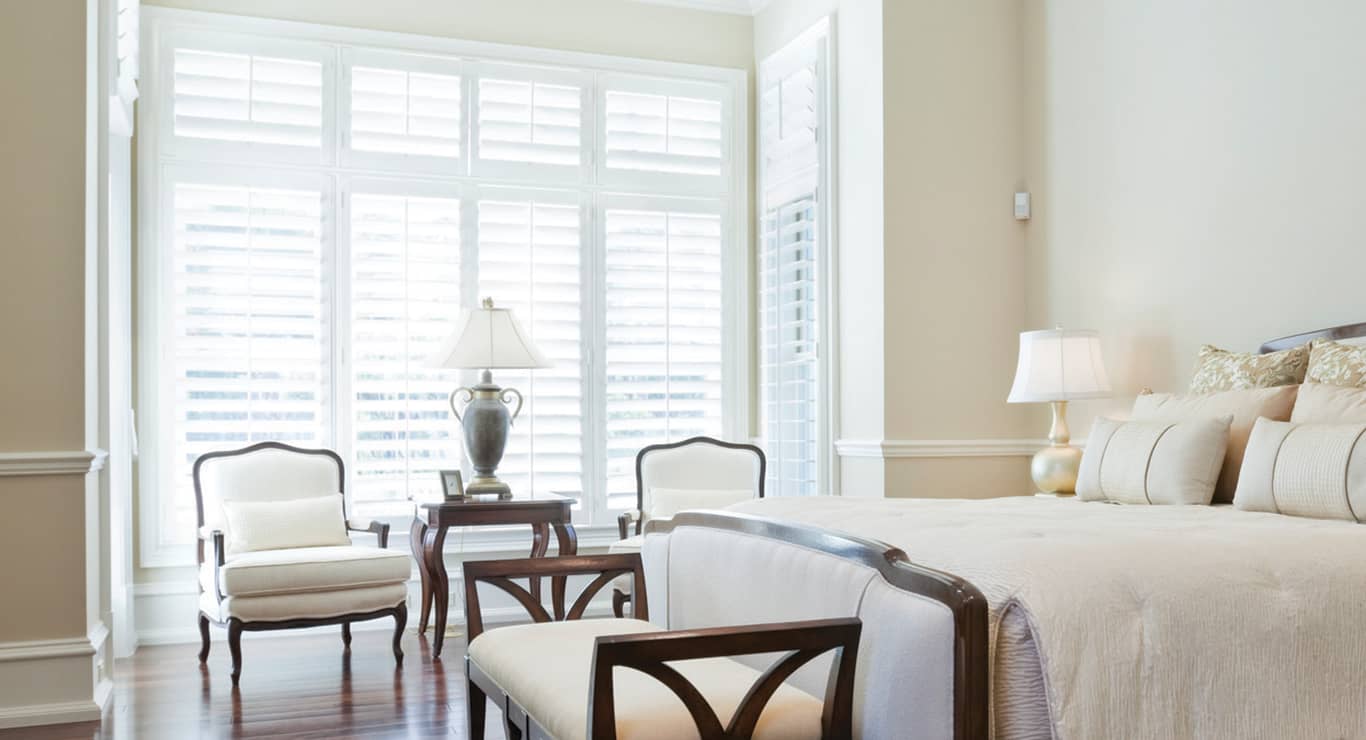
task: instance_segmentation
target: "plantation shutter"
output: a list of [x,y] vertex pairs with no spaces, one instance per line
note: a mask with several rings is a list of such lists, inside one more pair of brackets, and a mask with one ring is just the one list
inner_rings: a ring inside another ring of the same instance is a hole
[[348,133],[345,148],[346,162],[364,166],[432,169],[456,172],[463,155],[463,81],[458,62],[419,56],[348,50],[344,57]]
[[481,192],[478,208],[478,295],[493,297],[497,306],[512,309],[535,345],[554,366],[536,370],[495,370],[494,381],[504,387],[515,387],[524,397],[524,407],[514,424],[498,474],[515,491],[580,495],[585,491],[583,456],[584,445],[581,263],[583,248],[581,207],[575,198],[551,193],[533,194],[487,187]]
[[612,509],[635,505],[634,457],[643,446],[700,435],[720,436],[722,420],[722,221],[718,206],[684,206],[679,200],[618,198],[610,200],[605,210],[606,454],[608,489]]
[[170,373],[164,380],[172,413],[168,461],[175,503],[166,509],[168,532],[182,538],[191,537],[195,523],[195,501],[191,484],[191,467],[200,454],[274,439],[305,447],[326,446],[330,440],[327,410],[330,403],[328,360],[329,302],[323,275],[323,192],[210,184],[184,179],[174,183],[168,311],[170,338],[165,344]]
[[704,191],[721,190],[725,154],[723,133],[728,115],[721,86],[686,84],[609,74],[603,78],[602,98],[603,142],[604,152],[599,173],[604,182],[651,185],[664,183]]
[[449,416],[448,395],[461,382],[458,372],[426,368],[426,362],[455,327],[461,306],[461,201],[456,198],[355,193],[350,200],[351,325],[350,364],[352,487],[355,514],[361,518],[403,514],[411,508],[406,498],[440,499],[439,469],[460,469],[462,449],[458,424]]
[[225,51],[217,43],[199,46],[187,45],[176,48],[173,55],[174,75],[173,132],[179,138],[316,150],[320,157],[323,142],[324,64],[302,53],[299,57]]
[[495,176],[533,178],[539,181],[578,181],[588,160],[583,122],[586,84],[584,76],[535,68],[485,64],[478,66],[475,84],[476,108],[473,137],[475,174]]
[[825,399],[822,391],[820,291],[824,248],[819,217],[825,212],[819,187],[822,163],[819,141],[821,55],[817,44],[802,44],[786,49],[761,68],[759,123],[761,170],[760,323],[760,362],[761,428],[769,459],[767,487],[772,495],[815,495],[821,492],[821,412]]

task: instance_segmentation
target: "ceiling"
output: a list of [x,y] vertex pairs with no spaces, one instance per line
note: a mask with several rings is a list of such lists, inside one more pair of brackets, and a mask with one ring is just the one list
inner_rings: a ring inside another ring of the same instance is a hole
[[744,15],[755,15],[772,0],[634,0],[637,2],[686,8],[714,12]]

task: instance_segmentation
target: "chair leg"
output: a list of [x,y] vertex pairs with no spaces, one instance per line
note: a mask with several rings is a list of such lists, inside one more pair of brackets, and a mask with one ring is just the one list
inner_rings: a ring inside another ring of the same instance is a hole
[[625,605],[630,602],[630,597],[618,590],[614,589],[612,596],[612,607],[615,617],[620,618],[625,618]]
[[241,648],[240,644],[243,625],[240,619],[233,618],[228,621],[228,638],[229,648],[232,660],[232,683],[234,687],[238,686],[241,672]]
[[485,715],[487,704],[487,698],[483,691],[472,681],[467,681],[467,712],[469,727],[469,740],[484,740],[485,730]]
[[406,627],[407,615],[406,600],[397,606],[394,618],[395,622],[395,626],[392,646],[395,659],[397,664],[402,665],[404,655],[401,646],[401,640]]
[[209,630],[209,619],[201,612],[198,616],[198,625],[201,638],[201,649],[198,656],[200,663],[205,663],[209,655],[211,644]]
[[349,650],[351,646],[352,641],[351,626],[349,622],[342,624],[342,640],[345,648]]

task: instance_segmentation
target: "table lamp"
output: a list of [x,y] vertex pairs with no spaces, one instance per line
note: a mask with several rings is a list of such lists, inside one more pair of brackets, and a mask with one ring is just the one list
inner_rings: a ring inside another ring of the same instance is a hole
[[1020,336],[1019,357],[1013,385],[1008,398],[1008,403],[1049,402],[1052,407],[1052,425],[1049,437],[1051,444],[1034,455],[1031,464],[1031,476],[1040,492],[1067,495],[1074,494],[1082,454],[1080,450],[1070,446],[1070,433],[1065,419],[1068,401],[1109,397],[1111,388],[1102,360],[1098,333],[1087,330],[1065,330],[1059,327],[1055,329],[1022,332]]
[[[546,368],[551,366],[531,342],[529,336],[509,309],[495,308],[492,298],[484,298],[481,307],[468,312],[459,328],[446,339],[438,353],[429,359],[428,367],[451,369],[481,369],[480,382],[472,387],[460,387],[451,392],[449,399],[452,412],[462,426],[465,446],[475,474],[465,488],[466,495],[495,494],[504,497],[512,495],[509,486],[497,478],[496,469],[503,455],[510,427],[523,406],[523,397],[516,389],[500,387],[493,382],[491,369],[525,369]],[[463,413],[456,403],[462,395],[467,397]],[[517,404],[509,414],[508,405],[514,397]]]

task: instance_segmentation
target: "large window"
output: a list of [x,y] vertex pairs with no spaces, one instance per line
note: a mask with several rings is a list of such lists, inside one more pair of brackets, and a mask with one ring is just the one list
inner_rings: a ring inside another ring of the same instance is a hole
[[762,431],[769,462],[767,486],[772,495],[831,494],[832,457],[829,427],[831,390],[829,288],[831,281],[829,202],[827,27],[824,21],[761,64],[759,91],[759,143],[761,238],[759,265],[760,381]]
[[515,311],[553,367],[535,371],[498,371],[495,379],[526,397],[499,472],[517,490],[564,493],[579,498],[576,524],[604,524],[634,501],[633,454],[644,445],[700,434],[737,437],[746,431],[743,73],[407,37],[416,51],[393,47],[398,36],[238,19],[211,33],[194,13],[150,12],[148,69],[156,69],[142,107],[142,420],[151,426],[142,456],[145,562],[169,562],[193,538],[194,502],[190,472],[197,455],[265,440],[337,449],[346,461],[353,515],[398,519],[411,513],[410,497],[439,496],[437,469],[468,467],[446,396],[474,374],[430,369],[425,359],[455,326],[461,311],[486,296]]

